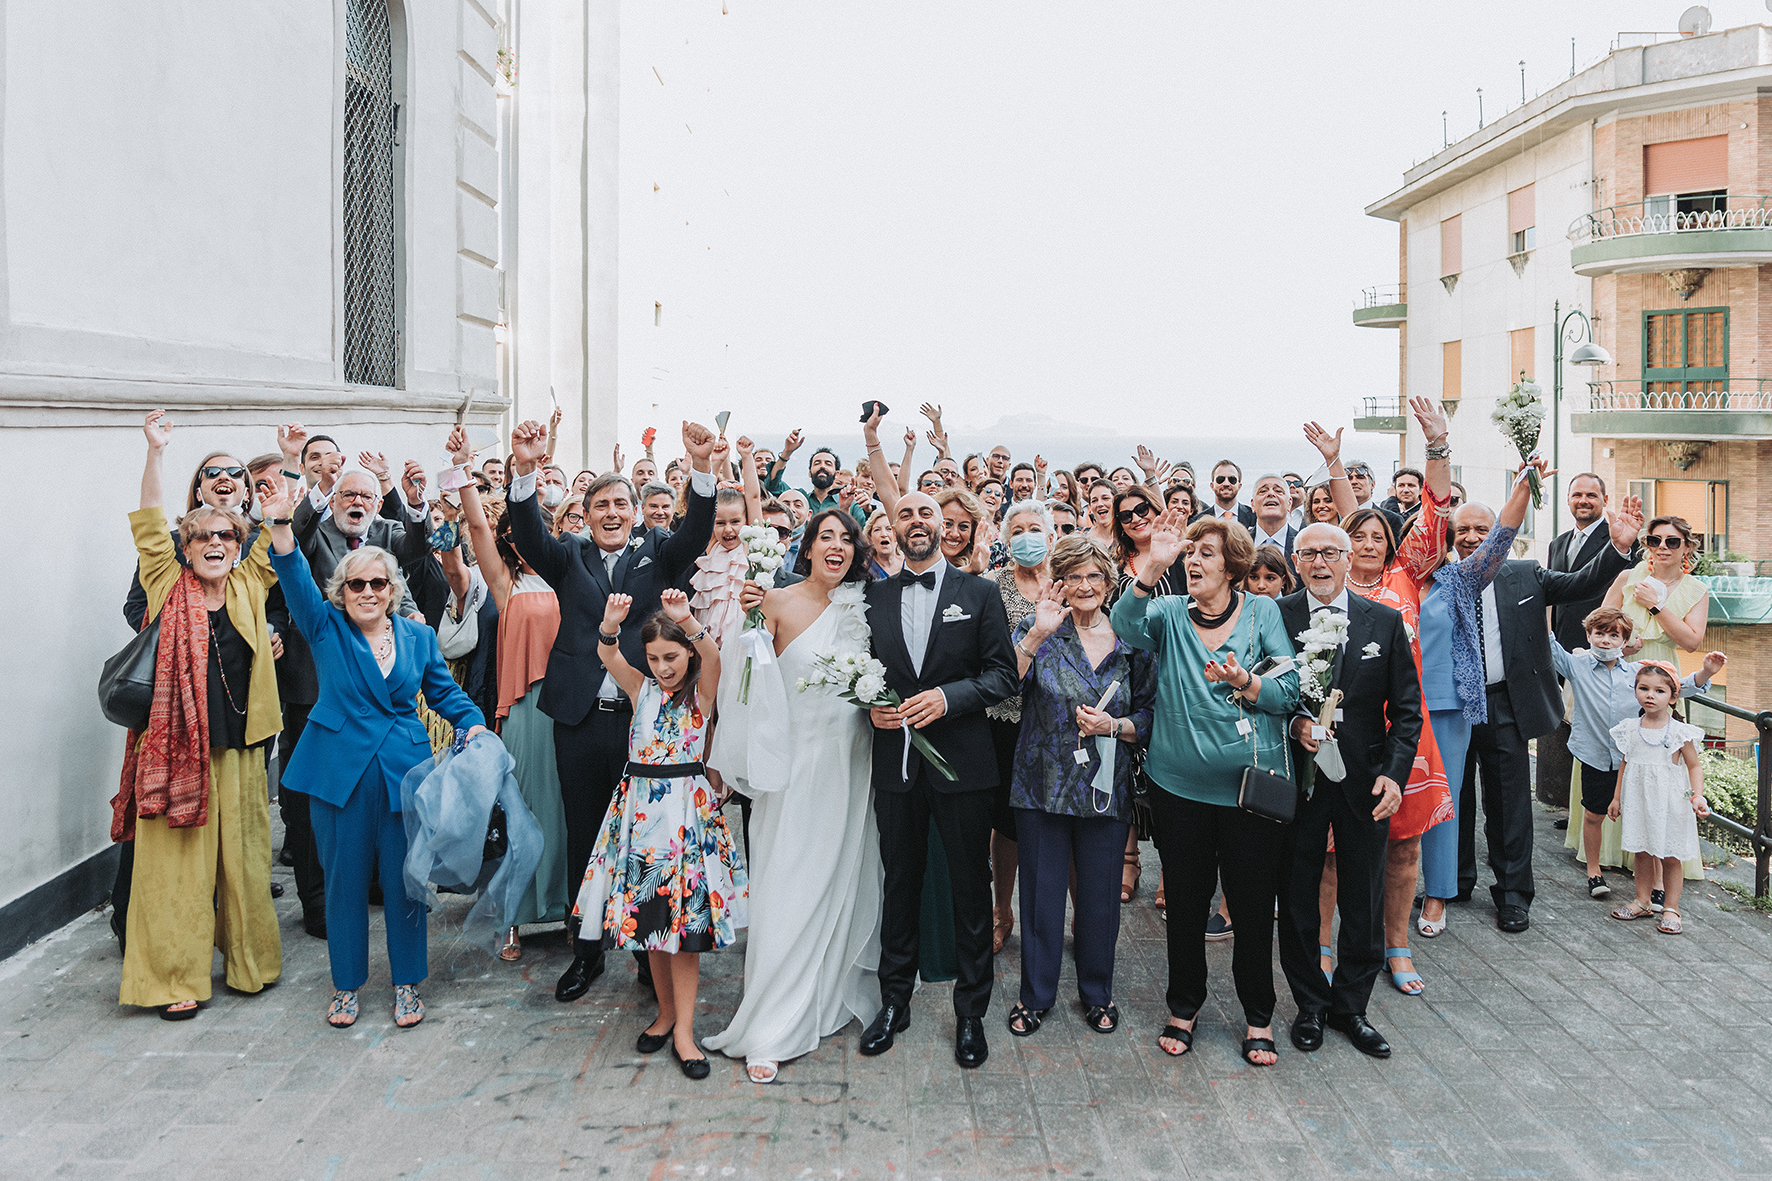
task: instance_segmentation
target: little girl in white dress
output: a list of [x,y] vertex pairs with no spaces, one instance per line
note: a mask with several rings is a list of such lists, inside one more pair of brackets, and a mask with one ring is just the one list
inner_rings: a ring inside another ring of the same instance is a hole
[[1681,934],[1680,895],[1682,883],[1681,862],[1699,858],[1696,818],[1711,813],[1703,794],[1703,777],[1697,747],[1703,729],[1672,717],[1672,707],[1680,695],[1678,671],[1664,661],[1645,661],[1637,673],[1635,691],[1643,716],[1618,723],[1609,731],[1624,757],[1608,814],[1615,820],[1622,818],[1621,848],[1638,855],[1635,899],[1610,913],[1612,918],[1628,921],[1651,916],[1650,893],[1655,881],[1647,857],[1662,860],[1666,900],[1657,929],[1668,934]]

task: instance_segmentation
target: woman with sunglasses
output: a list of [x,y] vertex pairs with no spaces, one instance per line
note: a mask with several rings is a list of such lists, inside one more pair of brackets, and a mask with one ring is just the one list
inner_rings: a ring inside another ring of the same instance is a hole
[[211,967],[213,951],[221,949],[228,987],[254,994],[281,975],[281,942],[270,890],[271,847],[264,747],[282,728],[265,601],[276,577],[266,560],[264,536],[247,548],[248,524],[234,506],[194,505],[179,521],[182,566],[163,510],[163,456],[173,430],[162,409],[148,414],[142,427],[148,444],[139,509],[130,515],[146,602],[145,622],[160,621],[153,703],[146,732],[130,731],[118,794],[113,800],[112,840],[134,842],[133,888],[127,904],[120,1003],[157,1008],[164,1020],[190,1020],[212,993]]
[[400,785],[409,770],[432,762],[431,742],[412,705],[417,692],[468,741],[486,730],[482,713],[451,676],[432,628],[396,614],[405,589],[399,565],[390,552],[369,544],[350,551],[340,560],[323,596],[291,531],[292,498],[285,487],[265,502],[272,566],[278,571],[291,617],[312,648],[320,681],[319,699],[310,711],[308,728],[283,774],[286,785],[310,796],[311,819],[325,875],[328,952],[335,991],[326,1019],[335,1029],[353,1026],[358,1016],[358,992],[368,975],[368,889],[372,868],[379,872],[390,967],[395,990],[394,1021],[402,1029],[417,1025],[425,1015],[417,987],[428,974],[425,905],[407,896],[403,871],[409,845],[400,811]]
[[[522,957],[521,926],[567,923],[571,902],[568,879],[566,822],[554,748],[553,722],[538,708],[548,661],[560,624],[560,606],[554,589],[521,558],[512,539],[513,518],[504,512],[494,526],[488,519],[479,491],[470,484],[462,488],[462,510],[480,573],[499,613],[494,664],[497,689],[495,724],[512,759],[519,791],[542,831],[543,849],[534,879],[512,919],[498,956],[509,963]],[[566,532],[577,533],[584,528],[583,494],[575,494],[562,504],[558,523]],[[446,444],[456,463],[472,460],[465,430],[456,426]],[[576,505],[577,523],[571,521],[571,507]]]

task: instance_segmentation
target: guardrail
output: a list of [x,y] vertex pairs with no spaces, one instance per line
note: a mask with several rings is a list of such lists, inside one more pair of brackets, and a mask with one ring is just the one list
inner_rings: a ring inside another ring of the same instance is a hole
[[1731,193],[1713,199],[1721,208],[1680,212],[1672,207],[1672,199],[1656,198],[1604,207],[1576,218],[1570,225],[1567,236],[1571,243],[1578,246],[1594,240],[1647,234],[1772,229],[1772,195]]
[[1362,289],[1356,303],[1357,308],[1374,308],[1406,303],[1406,288],[1400,284],[1372,286]]
[[1740,410],[1763,411],[1772,410],[1772,389],[1766,386],[1766,379],[1756,379],[1752,382],[1736,381],[1714,384],[1723,388],[1677,391],[1645,391],[1641,380],[1589,381],[1589,410],[1594,411],[1658,410]]
[[1757,730],[1756,757],[1758,776],[1758,795],[1754,828],[1713,812],[1708,820],[1749,841],[1755,855],[1755,897],[1762,899],[1772,896],[1772,747],[1767,743],[1772,734],[1772,711],[1754,711],[1724,702],[1694,696],[1688,704],[1688,711],[1700,705],[1753,724]]
[[1409,413],[1403,399],[1398,396],[1363,397],[1361,418],[1404,417]]

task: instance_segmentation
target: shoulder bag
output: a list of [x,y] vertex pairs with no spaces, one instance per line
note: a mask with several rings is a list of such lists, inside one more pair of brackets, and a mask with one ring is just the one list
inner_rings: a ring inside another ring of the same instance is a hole
[[[1248,718],[1240,694],[1233,692],[1229,699],[1237,705],[1240,717],[1249,723],[1252,755],[1252,765],[1242,769],[1237,805],[1243,810],[1281,824],[1290,823],[1295,817],[1298,789],[1290,776],[1289,753],[1286,742],[1281,743],[1287,773],[1284,777],[1261,769],[1259,765],[1259,739],[1257,723]],[[1246,667],[1254,668],[1254,628],[1252,622]]]
[[161,628],[161,615],[157,613],[154,619],[104,664],[98,686],[98,697],[102,712],[109,721],[133,731],[145,731],[148,727],[154,692],[158,646]]

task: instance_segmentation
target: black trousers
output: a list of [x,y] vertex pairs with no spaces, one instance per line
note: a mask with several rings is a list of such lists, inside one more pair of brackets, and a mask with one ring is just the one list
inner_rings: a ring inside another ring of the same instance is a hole
[[1468,900],[1474,890],[1476,882],[1475,831],[1478,813],[1477,800],[1477,770],[1478,760],[1473,744],[1465,759],[1462,783],[1457,787],[1458,863],[1457,896],[1459,900]]
[[[1280,959],[1299,1011],[1344,1015],[1365,1014],[1375,980],[1384,963],[1384,888],[1390,819],[1374,821],[1370,812],[1377,798],[1328,781],[1319,773],[1313,795],[1307,800],[1301,793],[1298,810],[1289,832],[1280,924]],[[1319,961],[1319,892],[1330,831],[1334,833],[1337,874],[1337,908],[1341,919],[1333,984],[1324,978]],[[1244,918],[1232,898],[1231,905],[1240,941]]]
[[[614,792],[625,774],[628,757],[629,730],[633,719],[631,708],[612,713],[594,708],[580,723],[571,726],[556,720],[554,726],[557,767],[567,832],[566,883],[568,902],[576,898]],[[581,927],[575,945],[575,956],[599,955],[602,944],[601,917],[593,916]]]
[[303,908],[304,920],[324,921],[325,911],[324,875],[310,819],[310,798],[307,794],[287,787],[284,775],[308,720],[310,705],[285,703],[283,707],[284,728],[278,739],[277,752],[279,771],[278,805],[285,827],[285,847],[291,854],[298,897]]
[[1201,803],[1156,787],[1151,793],[1152,837],[1159,854],[1167,892],[1166,936],[1169,979],[1166,998],[1170,1014],[1184,1020],[1193,1018],[1208,998],[1205,934],[1211,901],[1221,878],[1226,900],[1237,927],[1231,955],[1233,978],[1248,1024],[1259,1029],[1271,1024],[1276,998],[1272,964],[1274,902],[1283,878],[1286,827],[1235,807]]
[[990,862],[991,791],[935,792],[926,765],[906,791],[875,791],[874,803],[885,873],[879,975],[883,1003],[905,1007],[910,1002],[919,963],[922,890],[928,854],[929,830],[932,818],[944,849],[952,891],[958,975],[954,993],[954,1010],[959,1017],[984,1017],[994,983],[992,937],[992,906]]
[[[1533,797],[1528,746],[1514,719],[1505,684],[1491,686],[1487,695],[1488,722],[1473,726],[1467,768],[1474,764],[1480,767],[1482,804],[1489,865],[1496,879],[1491,891],[1495,904],[1530,907],[1535,894],[1532,864],[1533,842],[1532,815]],[[1464,834],[1461,829],[1460,880],[1462,892],[1466,875]],[[1468,877],[1473,887],[1476,879],[1473,830]]]
[[1120,870],[1130,824],[1105,816],[1078,817],[1016,807],[1022,950],[1020,1002],[1033,1011],[1053,1008],[1061,971],[1067,898],[1073,864],[1077,875],[1073,948],[1080,999],[1087,1007],[1112,1004],[1115,952],[1121,919]]

